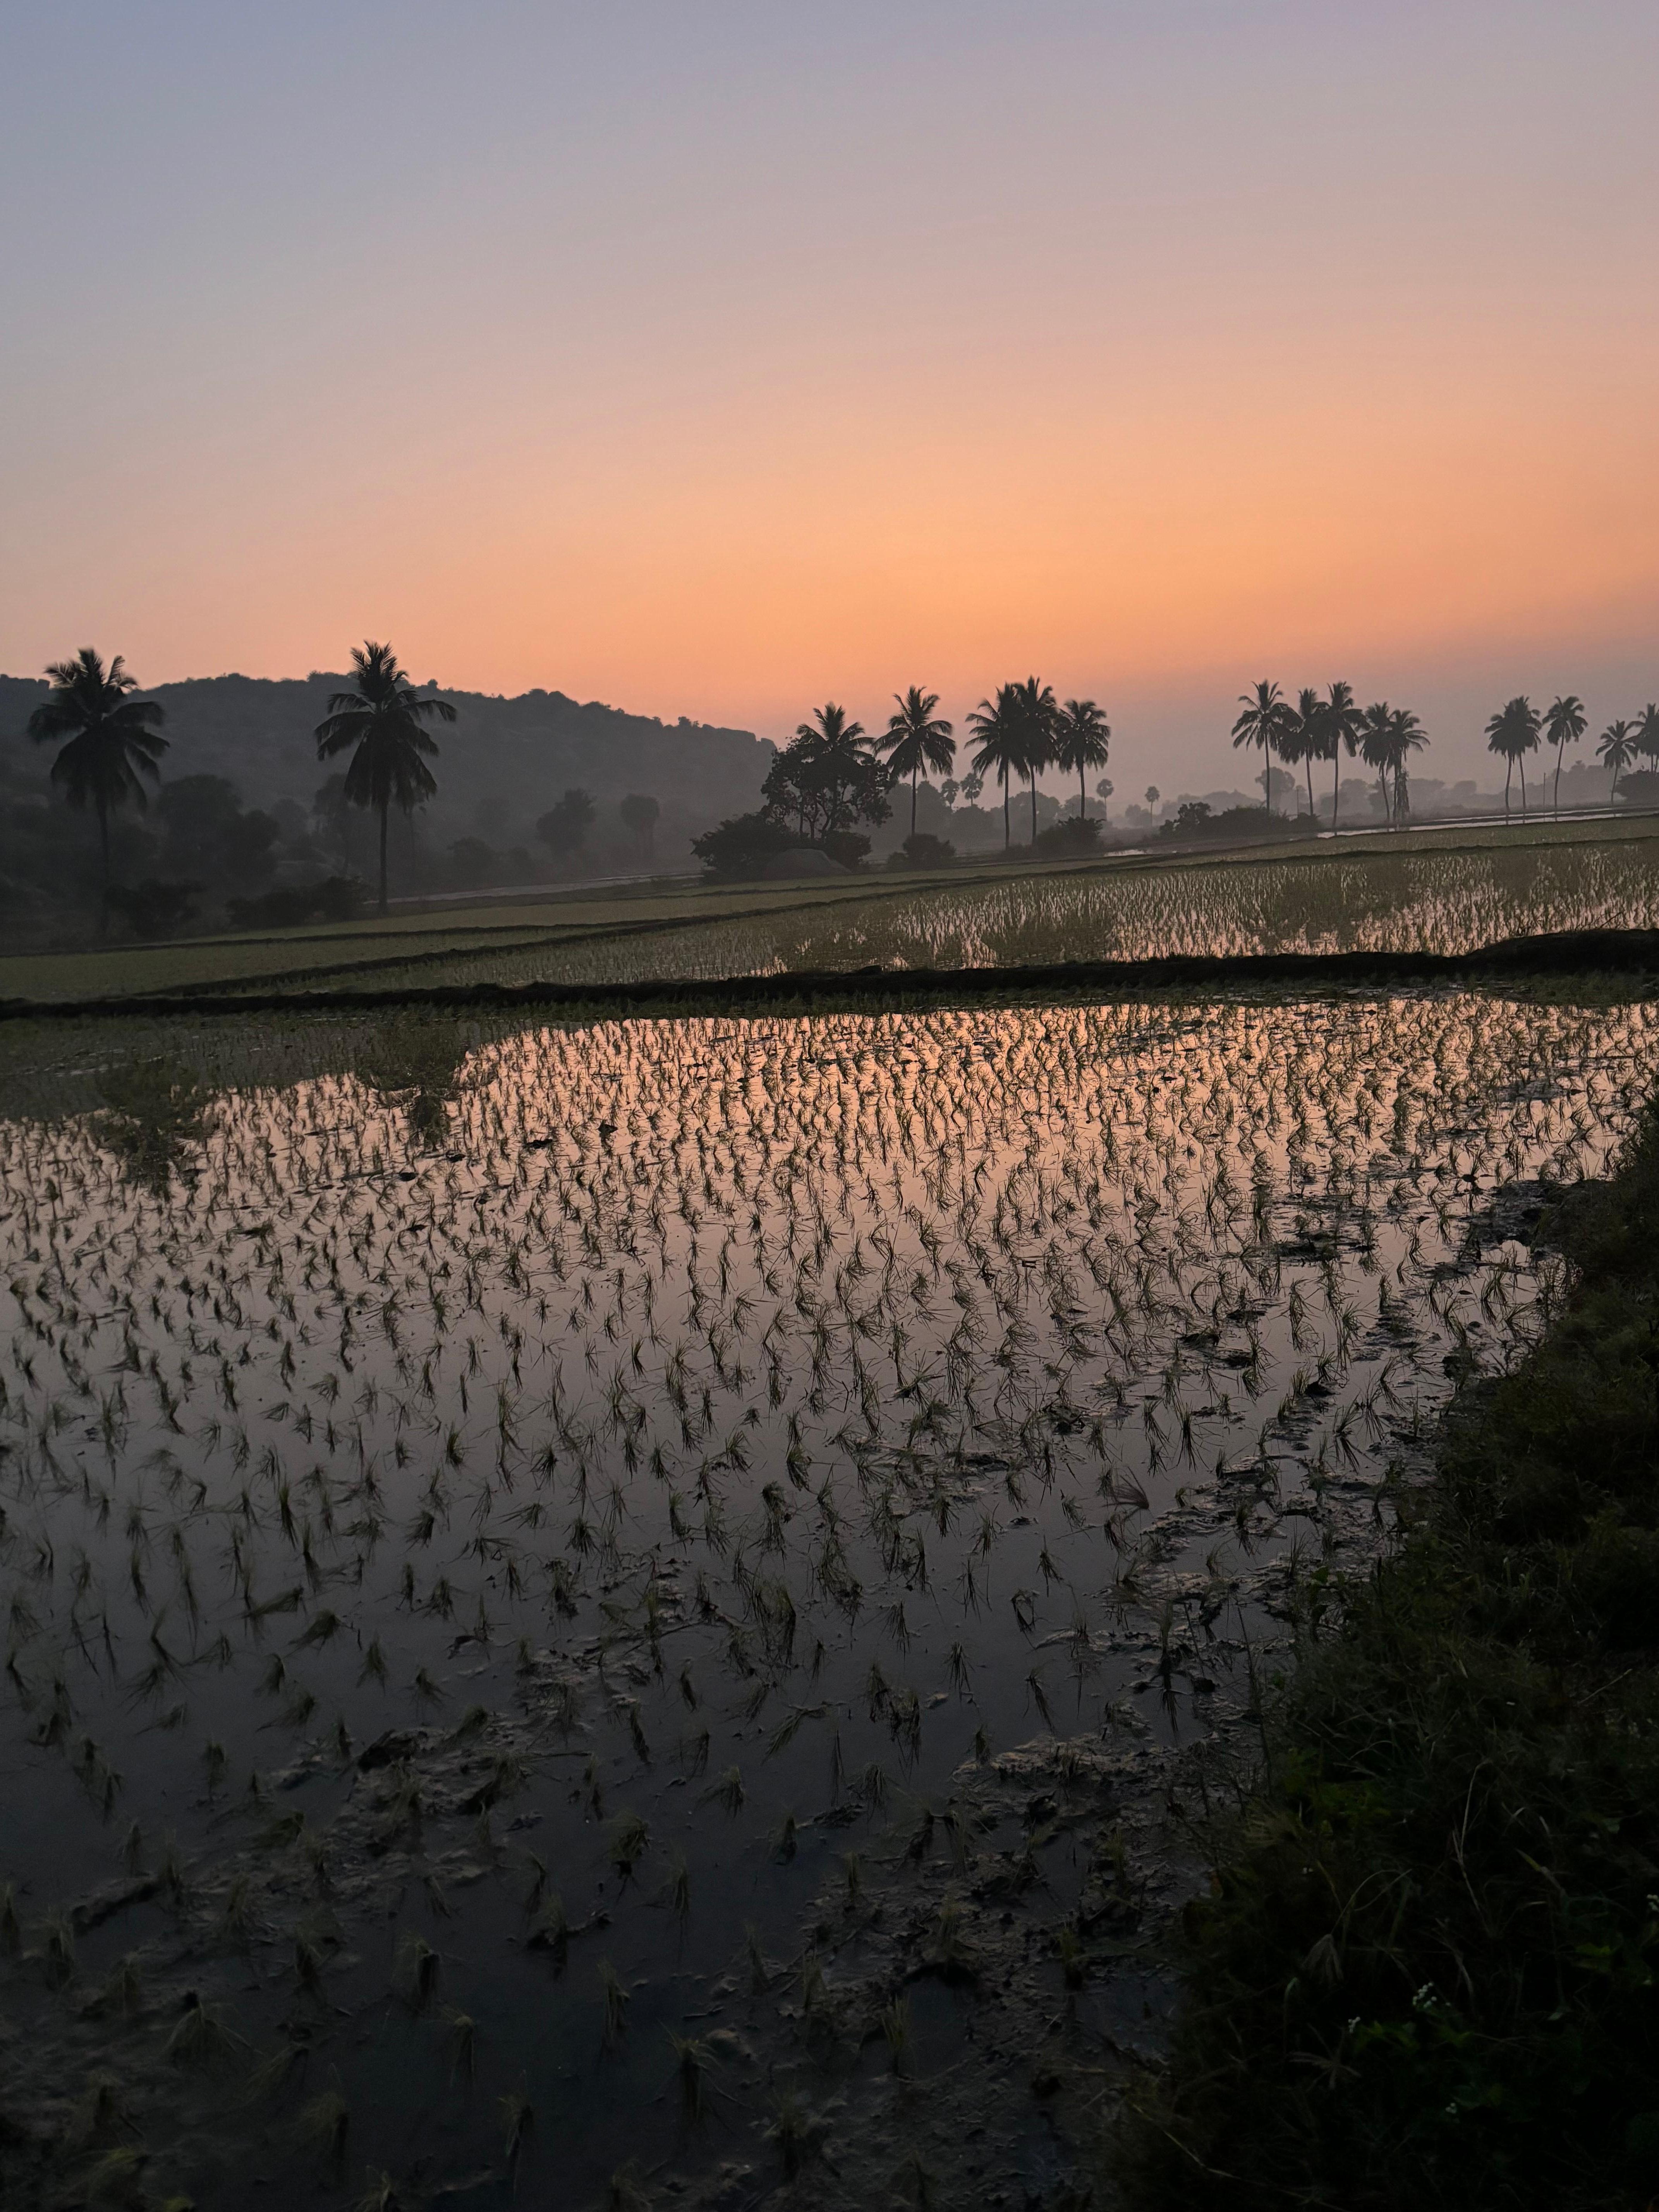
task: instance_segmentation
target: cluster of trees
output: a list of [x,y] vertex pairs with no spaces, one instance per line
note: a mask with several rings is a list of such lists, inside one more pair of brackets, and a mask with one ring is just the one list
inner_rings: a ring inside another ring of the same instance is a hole
[[[763,806],[754,813],[729,818],[692,844],[701,859],[717,875],[750,872],[791,847],[810,846],[850,866],[868,854],[870,842],[857,825],[879,825],[891,815],[890,793],[908,782],[911,829],[903,850],[914,860],[949,857],[948,846],[916,830],[916,796],[924,771],[950,776],[958,750],[953,724],[938,714],[939,696],[915,684],[895,696],[896,708],[882,733],[872,735],[834,701],[817,709],[774,763],[763,785]],[[1052,765],[1079,778],[1079,815],[1063,827],[1079,850],[1098,846],[1098,830],[1087,817],[1086,772],[1107,764],[1111,732],[1103,712],[1093,700],[1057,701],[1051,688],[1034,677],[1004,684],[967,718],[975,742],[970,775],[942,786],[949,805],[960,794],[976,801],[987,775],[1001,784],[1005,816],[1005,849],[1012,849],[1012,793],[1016,781],[1030,785],[1033,845],[1037,843],[1036,778]]]
[[[316,917],[340,918],[355,910],[361,890],[348,875],[259,890],[273,874],[283,826],[270,812],[245,809],[228,779],[211,775],[190,775],[161,787],[155,808],[161,835],[155,843],[158,872],[131,884],[113,880],[111,821],[124,808],[143,811],[168,747],[161,702],[135,696],[138,686],[118,654],[106,666],[95,649],[88,648],[46,670],[49,694],[28,718],[28,736],[58,747],[49,776],[72,807],[96,818],[103,911],[122,915],[141,936],[164,934],[193,920],[206,855],[216,877],[242,894],[227,901],[234,921],[279,927]],[[387,842],[391,810],[410,814],[437,793],[437,780],[429,764],[441,750],[427,725],[455,721],[455,709],[447,700],[420,693],[389,647],[369,641],[352,653],[354,682],[332,694],[313,733],[319,759],[345,763],[317,795],[313,817],[339,836],[349,809],[367,810],[378,823],[378,907],[385,912],[388,896]],[[556,860],[578,854],[598,810],[589,793],[573,788],[538,822],[538,831]],[[660,806],[653,797],[631,793],[620,803],[620,817],[644,857],[649,857]],[[465,873],[470,855],[455,846],[451,856]]]
[[[1540,713],[1524,695],[1513,697],[1491,718],[1485,729],[1489,750],[1506,761],[1505,810],[1508,814],[1511,777],[1520,769],[1522,818],[1528,811],[1524,761],[1542,745],[1555,748],[1554,782],[1556,810],[1559,813],[1559,782],[1565,748],[1581,740],[1589,725],[1586,711],[1577,696],[1566,694]],[[1596,742],[1597,757],[1611,773],[1613,795],[1618,796],[1621,780],[1638,757],[1647,760],[1651,784],[1639,792],[1631,789],[1635,778],[1626,781],[1626,797],[1659,798],[1659,703],[1650,702],[1634,720],[1614,720]]]
[[1409,811],[1407,763],[1411,755],[1429,742],[1416,714],[1381,701],[1362,708],[1356,702],[1350,683],[1332,682],[1322,698],[1316,687],[1302,688],[1293,705],[1276,684],[1265,678],[1240,697],[1241,712],[1232,726],[1233,746],[1261,748],[1265,803],[1271,810],[1270,754],[1291,768],[1303,765],[1306,775],[1310,815],[1316,813],[1312,777],[1314,762],[1333,764],[1332,824],[1336,827],[1340,801],[1340,768],[1342,757],[1358,757],[1378,775],[1385,817],[1396,823]]
[[[1337,826],[1340,759],[1358,757],[1377,775],[1385,817],[1396,825],[1409,812],[1408,762],[1429,740],[1416,714],[1381,702],[1360,708],[1347,682],[1331,683],[1322,696],[1315,687],[1300,690],[1294,704],[1273,681],[1263,679],[1240,697],[1241,712],[1232,727],[1233,745],[1261,748],[1263,786],[1270,808],[1269,755],[1306,773],[1310,815],[1316,811],[1312,779],[1313,763],[1331,763],[1333,769],[1331,823]],[[1485,726],[1488,750],[1505,762],[1505,816],[1518,770],[1523,819],[1527,811],[1526,759],[1542,746],[1554,750],[1554,802],[1559,813],[1560,775],[1565,749],[1583,738],[1589,724],[1586,710],[1576,695],[1562,695],[1541,710],[1522,695],[1510,699]],[[1597,743],[1597,755],[1612,773],[1613,794],[1618,795],[1620,777],[1640,756],[1659,772],[1659,705],[1650,704],[1634,721],[1614,720]],[[1651,795],[1659,798],[1658,772]]]

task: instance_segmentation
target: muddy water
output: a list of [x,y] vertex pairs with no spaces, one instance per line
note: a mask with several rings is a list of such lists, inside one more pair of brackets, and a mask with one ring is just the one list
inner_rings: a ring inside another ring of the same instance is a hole
[[1457,1373],[1512,1358],[1545,1318],[1559,1276],[1525,1240],[1541,1182],[1599,1171],[1650,1086],[1659,1042],[1645,1009],[1532,1008],[1453,996],[1293,1005],[1027,1010],[532,1030],[459,1058],[441,1031],[390,1033],[353,1077],[216,1094],[191,1114],[143,1119],[156,1085],[112,1081],[123,1113],[4,1124],[0,1593],[9,1654],[1,1744],[0,2098],[7,2203],[101,2191],[107,2201],[500,2203],[676,2202],[1076,2202],[1115,2081],[1158,2040],[1162,1924],[1193,1878],[1177,1806],[1249,1751],[1255,1686],[1281,1662],[1285,1617],[1379,1543]]

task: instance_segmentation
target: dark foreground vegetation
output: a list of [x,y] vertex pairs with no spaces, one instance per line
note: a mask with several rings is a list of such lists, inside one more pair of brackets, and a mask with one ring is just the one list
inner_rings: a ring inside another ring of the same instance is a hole
[[1187,1915],[1187,1999],[1167,2070],[1136,2100],[1121,2148],[1127,2200],[1139,2207],[1451,2208],[1647,2206],[1659,2191],[1659,1112],[1652,1112],[1617,1179],[1568,1192],[1543,1225],[1583,1273],[1554,1329],[1515,1373],[1468,1391],[1450,1425],[1437,1480],[1411,1510],[1404,1543],[1346,1599],[1340,1631],[1311,1648],[1267,1722],[1267,1778],[1251,1809],[1228,1834],[1209,1895]]

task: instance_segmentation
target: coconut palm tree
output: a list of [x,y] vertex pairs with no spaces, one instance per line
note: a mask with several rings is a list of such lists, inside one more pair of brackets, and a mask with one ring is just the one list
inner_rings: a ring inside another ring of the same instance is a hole
[[1351,758],[1357,751],[1362,713],[1354,702],[1351,684],[1343,680],[1329,683],[1326,699],[1320,702],[1316,727],[1319,742],[1319,757],[1333,762],[1333,831],[1337,828],[1340,805],[1340,764],[1344,750]]
[[1102,708],[1092,700],[1068,700],[1058,712],[1054,724],[1054,757],[1055,764],[1066,773],[1076,772],[1079,777],[1079,817],[1086,819],[1085,770],[1107,766],[1111,732]]
[[1509,818],[1510,783],[1516,763],[1522,763],[1522,819],[1526,818],[1526,795],[1523,763],[1526,754],[1539,745],[1541,718],[1527,696],[1517,695],[1489,720],[1486,731],[1489,750],[1506,760],[1505,817]]
[[968,716],[968,725],[980,742],[972,761],[973,769],[981,776],[992,773],[1003,787],[1005,811],[1005,852],[1011,848],[1010,784],[1012,775],[1024,773],[1026,761],[1026,730],[1018,684],[1008,684],[999,686],[994,700],[984,700]]
[[142,777],[159,777],[159,756],[167,749],[167,741],[155,733],[166,719],[160,702],[131,698],[137,685],[118,654],[106,669],[97,651],[87,646],[71,660],[52,665],[46,671],[52,687],[48,699],[31,714],[27,730],[38,742],[63,742],[49,774],[74,808],[94,810],[98,820],[103,893],[106,907],[110,890],[109,815],[127,800],[141,810],[148,804]]
[[387,905],[387,830],[389,806],[395,801],[405,813],[435,793],[437,785],[422,756],[435,756],[439,747],[421,725],[429,718],[453,723],[457,713],[451,703],[438,697],[421,697],[389,647],[369,641],[352,653],[356,685],[331,696],[328,714],[315,731],[319,760],[350,750],[343,795],[349,804],[374,808],[379,815],[379,911],[385,914]]
[[1033,676],[1011,687],[1015,696],[1017,713],[1024,732],[1024,754],[1021,767],[1030,781],[1032,843],[1035,847],[1036,834],[1036,780],[1037,774],[1054,761],[1059,708],[1052,688]]
[[1386,820],[1391,816],[1388,777],[1392,760],[1390,730],[1393,710],[1386,702],[1372,703],[1362,711],[1358,741],[1358,756],[1378,774],[1382,811]]
[[1407,762],[1411,752],[1425,747],[1430,740],[1415,714],[1403,708],[1393,710],[1389,718],[1386,750],[1389,769],[1393,779],[1391,819],[1396,826],[1408,811],[1406,795],[1407,781]]
[[909,774],[912,782],[912,836],[915,836],[917,788],[921,767],[948,773],[953,764],[956,749],[950,720],[933,718],[939,697],[912,685],[904,695],[895,695],[899,710],[890,718],[886,732],[878,742],[888,757],[889,769],[896,778]]
[[1544,738],[1557,750],[1557,764],[1554,776],[1553,810],[1558,819],[1559,808],[1559,790],[1564,748],[1567,743],[1577,744],[1587,728],[1587,716],[1582,702],[1575,695],[1558,696],[1543,717]]
[[1253,692],[1240,695],[1241,714],[1231,727],[1234,748],[1259,744],[1262,750],[1264,803],[1271,812],[1271,787],[1269,779],[1269,753],[1277,750],[1292,727],[1295,713],[1275,684],[1264,678],[1257,683]]
[[1300,763],[1304,768],[1310,814],[1317,824],[1311,780],[1311,763],[1316,757],[1322,757],[1319,732],[1322,708],[1316,689],[1305,686],[1299,691],[1296,707],[1289,709],[1286,725],[1279,740],[1279,757],[1291,766]]
[[1632,734],[1636,748],[1653,767],[1659,767],[1659,705],[1650,702],[1638,719]]
[[1601,763],[1610,769],[1612,777],[1610,798],[1616,799],[1620,775],[1632,766],[1638,750],[1634,734],[1627,720],[1620,719],[1613,721],[1597,741],[1596,750]]

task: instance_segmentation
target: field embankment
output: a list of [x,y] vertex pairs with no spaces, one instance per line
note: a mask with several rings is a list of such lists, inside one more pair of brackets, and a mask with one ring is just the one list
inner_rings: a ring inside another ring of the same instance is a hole
[[1308,1646],[1267,1721],[1266,1783],[1223,1841],[1210,1895],[1188,1914],[1186,2003],[1168,2069],[1141,2098],[1127,2139],[1127,2199],[1139,2207],[1458,2208],[1645,2206],[1659,2190],[1659,1115],[1651,1112],[1614,1181],[1573,1189],[1544,1227],[1581,1272],[1557,1325],[1510,1375],[1470,1388],[1451,1418],[1436,1481],[1420,1497],[1401,1546],[1343,1599],[1340,1629]]

